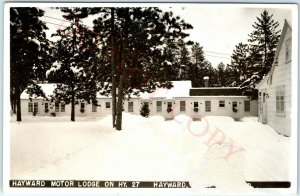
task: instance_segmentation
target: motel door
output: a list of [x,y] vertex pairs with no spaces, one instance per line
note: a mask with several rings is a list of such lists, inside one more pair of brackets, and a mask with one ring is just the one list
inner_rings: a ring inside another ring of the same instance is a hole
[[233,118],[237,119],[239,117],[239,113],[238,115],[239,111],[238,102],[236,101],[232,101],[232,106]]
[[261,102],[260,106],[261,116],[260,115],[261,119],[261,122],[264,124],[268,123],[267,122],[267,105],[266,98],[267,94],[266,91],[267,93],[266,89],[265,89],[261,91],[260,94],[261,95],[260,98],[260,104]]
[[175,113],[174,109],[175,109],[173,106],[173,101],[175,100],[169,100],[165,103],[163,104],[167,104],[167,107],[163,110],[165,110],[164,115],[165,113],[165,118],[166,120],[170,120],[174,118],[174,111]]

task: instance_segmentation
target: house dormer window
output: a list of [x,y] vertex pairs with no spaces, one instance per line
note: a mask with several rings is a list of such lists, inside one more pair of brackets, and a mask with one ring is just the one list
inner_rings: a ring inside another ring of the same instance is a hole
[[290,38],[286,40],[285,45],[285,62],[287,63],[291,61],[291,38]]

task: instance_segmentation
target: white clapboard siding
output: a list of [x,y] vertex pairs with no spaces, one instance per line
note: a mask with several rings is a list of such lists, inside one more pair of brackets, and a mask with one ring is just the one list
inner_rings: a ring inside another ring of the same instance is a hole
[[[291,39],[292,35],[292,31],[289,25],[285,22],[284,28],[281,37],[277,53],[277,64],[276,61],[273,65],[273,72],[270,72],[268,76],[269,78],[272,77],[271,81],[265,80],[259,85],[258,90],[261,91],[266,89],[267,93],[270,96],[266,99],[267,107],[267,124],[274,128],[277,132],[284,135],[289,136],[291,135],[291,95],[292,97],[291,90],[291,60],[286,61],[286,40]],[[285,114],[276,114],[276,87],[284,85],[285,90],[284,101],[285,109]],[[264,111],[258,111],[261,113]]]

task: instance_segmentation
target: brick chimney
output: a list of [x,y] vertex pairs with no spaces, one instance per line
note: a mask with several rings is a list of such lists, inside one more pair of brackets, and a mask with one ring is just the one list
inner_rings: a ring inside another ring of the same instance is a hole
[[204,76],[203,79],[204,79],[204,83],[205,87],[206,87],[210,86],[208,85],[209,77],[208,76]]

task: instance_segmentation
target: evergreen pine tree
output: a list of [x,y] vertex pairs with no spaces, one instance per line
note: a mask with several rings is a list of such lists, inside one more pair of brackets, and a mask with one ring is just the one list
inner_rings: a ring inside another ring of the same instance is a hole
[[21,108],[20,95],[28,86],[32,86],[28,90],[31,95],[34,94],[43,95],[40,88],[37,85],[37,83],[45,80],[45,73],[49,68],[52,62],[52,52],[53,48],[50,46],[50,42],[46,38],[45,30],[48,29],[45,23],[39,19],[45,14],[43,10],[36,8],[19,7],[19,8],[12,7],[10,10],[10,77],[10,94],[12,109],[17,112],[17,121],[21,121]]
[[96,57],[94,55],[98,50],[97,43],[98,45],[96,34],[92,31],[88,30],[81,22],[81,19],[87,17],[87,9],[83,8],[61,8],[61,11],[65,13],[64,18],[70,21],[70,26],[59,30],[53,35],[59,37],[58,41],[55,44],[57,48],[56,61],[48,73],[48,79],[53,82],[58,83],[53,95],[52,101],[59,102],[63,102],[67,104],[71,103],[71,121],[75,121],[75,105],[84,100],[90,103],[97,104],[96,97],[97,92],[99,89],[95,79],[96,77],[96,73],[94,69],[91,65],[95,62]]
[[265,9],[257,19],[253,26],[254,30],[249,36],[250,36],[249,40],[250,44],[249,56],[247,64],[247,74],[246,72],[247,77],[240,86],[243,91],[244,95],[246,95],[253,99],[257,99],[257,91],[254,86],[270,71],[274,58],[275,53],[280,35],[280,30],[277,30],[279,23],[273,19],[273,14],[269,15],[268,11]]
[[174,81],[179,80],[180,76],[181,67],[180,62],[180,52],[181,46],[180,48],[179,42],[174,42],[173,40],[167,39],[165,43],[163,51],[164,65],[164,71],[163,73],[166,80],[170,80]]
[[147,118],[149,116],[150,112],[149,106],[147,104],[143,104],[142,108],[140,110],[140,115]]
[[187,48],[187,43],[186,43],[182,40],[180,40],[179,45],[180,49],[179,50],[179,56],[178,54],[180,67],[179,74],[179,80],[190,80],[190,76],[191,68],[191,62],[190,53]]
[[[103,13],[99,18],[94,21],[94,28],[96,33],[98,33],[102,43],[110,48],[114,48],[115,55],[111,57],[115,60],[116,75],[115,75],[118,86],[116,87],[117,91],[116,116],[116,129],[121,131],[122,119],[122,107],[124,98],[130,98],[130,95],[135,94],[137,95],[141,92],[153,92],[156,87],[162,87],[171,88],[172,85],[163,73],[166,68],[166,63],[163,48],[168,39],[176,42],[188,36],[184,31],[193,27],[178,17],[174,17],[172,12],[163,12],[157,8],[150,7],[144,8],[135,7],[133,8],[116,8],[114,12],[114,31],[116,35],[113,47],[111,40],[111,17],[110,13]],[[112,91],[112,87],[108,85],[108,88],[103,90],[103,93]],[[109,56],[113,52],[107,52]],[[106,81],[110,81],[108,77]]]
[[221,62],[218,66],[216,71],[218,80],[218,85],[221,86],[225,86],[225,80],[226,82],[225,73],[225,66],[223,62]]
[[260,17],[261,18],[257,17],[257,23],[256,21],[252,27],[254,28],[253,32],[248,36],[250,36],[249,41],[251,45],[251,46],[255,48],[255,50],[258,50],[261,55],[260,59],[255,59],[260,63],[262,67],[261,74],[265,75],[266,74],[267,74],[270,69],[272,65],[277,45],[280,35],[280,30],[277,30],[279,23],[273,19],[273,14],[270,15],[267,10],[265,10],[261,13]]
[[224,86],[238,87],[236,80],[237,82],[239,78],[239,74],[237,70],[238,69],[232,68],[230,64],[227,64],[224,72],[225,81]]
[[249,47],[247,44],[239,43],[239,44],[235,46],[235,48],[231,57],[231,63],[228,65],[231,69],[231,71],[235,72],[230,79],[231,81],[228,83],[235,84],[231,86],[238,86],[242,84],[242,82],[249,78],[250,75],[249,71]]
[[[204,66],[202,70],[203,76],[208,76],[209,78],[208,85],[211,87],[215,87],[219,86],[217,71],[211,64],[210,62],[206,61],[204,62]],[[203,84],[203,88],[204,86],[204,81],[202,76]]]
[[192,47],[191,50],[191,67],[189,75],[190,79],[192,82],[192,86],[195,87],[199,87],[204,86],[204,82],[203,77],[208,73],[205,73],[205,68],[207,64],[207,62],[205,59],[203,48],[200,44],[196,42]]

